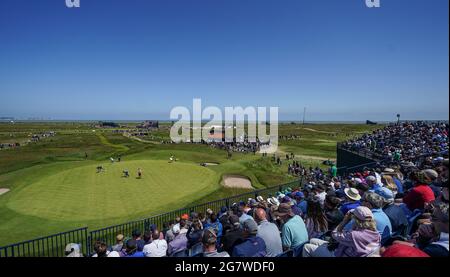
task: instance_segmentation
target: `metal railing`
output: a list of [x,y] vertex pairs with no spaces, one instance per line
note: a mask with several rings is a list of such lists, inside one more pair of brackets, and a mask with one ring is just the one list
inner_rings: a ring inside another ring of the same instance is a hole
[[0,248],[0,257],[61,257],[65,256],[65,246],[70,243],[75,243],[80,244],[81,250],[87,252],[89,251],[87,235],[87,227],[76,229],[48,236],[13,244],[8,245]]
[[143,231],[149,230],[151,225],[155,224],[159,229],[163,229],[163,224],[175,219],[183,214],[188,214],[192,212],[205,213],[208,208],[218,212],[223,206],[230,208],[233,203],[237,203],[241,201],[246,201],[250,198],[255,198],[259,196],[267,197],[275,195],[276,192],[292,186],[301,186],[302,178],[291,182],[262,189],[255,190],[245,193],[180,209],[142,219],[90,231],[85,227],[34,239],[0,247],[0,257],[61,257],[65,256],[65,246],[70,243],[76,243],[81,245],[81,250],[85,256],[90,256],[93,252],[93,246],[96,240],[101,240],[105,242],[110,246],[115,244],[117,235],[122,234],[126,237],[131,237],[132,231],[136,229]]

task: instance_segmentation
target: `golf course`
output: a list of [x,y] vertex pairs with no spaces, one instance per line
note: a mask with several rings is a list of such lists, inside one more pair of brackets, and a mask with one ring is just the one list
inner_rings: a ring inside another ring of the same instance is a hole
[[[278,165],[272,161],[272,156],[264,157],[258,153],[234,153],[229,158],[226,151],[202,144],[182,144],[162,143],[169,140],[170,123],[162,123],[159,128],[152,130],[148,136],[137,138],[120,131],[133,127],[135,123],[125,123],[119,128],[94,128],[90,122],[17,122],[13,123],[0,123],[0,143],[20,143],[20,147],[5,148],[0,150],[0,230],[0,245],[3,245],[80,227],[99,228],[129,221],[176,209],[290,181],[296,179],[287,172],[288,161]],[[288,123],[280,125],[279,133],[281,137],[277,155],[283,158],[286,153],[294,153],[297,161],[305,165],[327,167],[321,163],[325,160],[335,158],[336,143],[380,127],[360,124],[310,124],[306,125]],[[54,132],[54,136],[46,137],[34,142],[29,142],[32,134]],[[242,176],[243,186],[238,182]],[[143,175],[138,177],[138,168]],[[125,170],[130,174],[125,177]],[[288,139],[293,136],[297,139]]]

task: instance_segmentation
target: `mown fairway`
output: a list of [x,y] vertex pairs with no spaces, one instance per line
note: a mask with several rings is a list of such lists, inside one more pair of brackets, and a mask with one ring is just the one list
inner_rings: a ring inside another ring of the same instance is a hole
[[[15,149],[0,150],[0,188],[9,188],[9,192],[0,196],[0,245],[85,226],[97,228],[129,221],[196,203],[204,202],[244,192],[246,190],[222,188],[219,183],[223,174],[240,174],[248,177],[256,189],[292,180],[291,176],[287,175],[287,162],[283,160],[283,166],[277,166],[271,161],[271,157],[263,158],[259,155],[234,153],[231,159],[227,159],[225,151],[214,149],[205,145],[175,144],[160,144],[161,140],[168,140],[169,126],[164,124],[148,138],[143,141],[128,138],[110,129],[93,131],[89,123],[24,123],[8,124],[0,123],[0,144],[17,140],[24,142],[34,133],[52,130],[57,132],[56,136]],[[322,160],[335,157],[336,142],[379,127],[363,125],[314,125],[282,124],[279,131],[280,135],[300,135],[298,140],[280,140],[279,154],[294,152],[302,163],[313,166],[321,165]],[[121,155],[121,163],[110,163],[109,158]],[[200,167],[201,162],[216,162],[218,166]],[[137,168],[143,168],[143,179],[136,179]],[[123,169],[129,169],[130,178],[121,178]],[[97,165],[104,165],[106,172],[96,173]],[[168,163],[169,155],[174,155],[180,161]]]

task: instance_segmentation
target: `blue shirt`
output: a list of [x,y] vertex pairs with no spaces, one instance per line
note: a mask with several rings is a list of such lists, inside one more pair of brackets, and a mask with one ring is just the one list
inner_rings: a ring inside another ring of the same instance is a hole
[[394,177],[393,176],[393,181],[394,181],[397,187],[397,191],[398,193],[402,193],[404,192],[403,185],[400,180]]
[[217,221],[213,223],[207,223],[204,227],[205,230],[209,228],[212,228],[218,231],[217,237],[222,237],[223,227],[221,223],[220,224],[219,220],[215,220]]
[[249,219],[254,220],[253,217],[245,213],[243,213],[239,218],[239,222],[241,225],[242,227],[244,223],[244,222]]
[[402,208],[394,204],[391,204],[384,207],[383,210],[390,220],[392,228],[392,231],[393,235],[398,235],[405,236],[406,234],[407,229],[408,225],[408,221],[406,216]]
[[297,207],[301,210],[302,214],[306,214],[307,210],[307,202],[306,200],[302,200],[301,202],[297,204]]
[[340,209],[343,215],[346,215],[348,211],[349,211],[358,207],[361,205],[360,201],[355,201],[357,202],[347,202],[343,204],[342,205]]
[[232,254],[233,257],[262,257],[266,256],[266,247],[265,243],[263,239],[259,237],[253,236],[254,237],[249,237],[242,243],[234,247]]
[[282,237],[282,246],[292,249],[305,243],[309,240],[307,230],[304,222],[302,218],[296,215],[290,219],[283,225],[281,239]]
[[135,252],[131,255],[124,256],[127,257],[133,258],[137,257],[135,258],[145,257],[144,253],[141,251],[137,251]]

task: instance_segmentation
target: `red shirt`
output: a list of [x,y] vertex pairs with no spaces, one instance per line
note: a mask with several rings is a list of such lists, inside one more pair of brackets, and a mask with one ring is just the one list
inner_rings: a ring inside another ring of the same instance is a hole
[[423,209],[425,204],[435,200],[435,197],[433,192],[431,188],[427,185],[423,184],[418,184],[420,185],[415,186],[411,191],[404,196],[403,201],[412,212],[416,209]]

